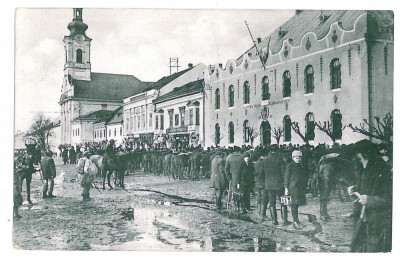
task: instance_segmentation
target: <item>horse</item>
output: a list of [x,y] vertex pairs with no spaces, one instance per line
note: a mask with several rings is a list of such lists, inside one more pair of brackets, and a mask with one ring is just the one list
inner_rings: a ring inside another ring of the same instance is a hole
[[102,176],[102,166],[103,156],[97,155],[91,155],[89,158],[92,163],[94,163],[98,170],[97,176]]
[[111,186],[110,180],[112,173],[115,172],[115,177],[114,184],[116,184],[116,180],[119,179],[119,184],[121,188],[124,188],[124,176],[127,170],[127,165],[128,159],[127,155],[113,155],[109,153],[106,152],[103,157],[102,164],[103,185],[103,190],[105,190],[105,180],[107,176],[108,185],[110,189],[113,189],[112,184]]
[[358,159],[355,157],[351,160],[341,157],[337,154],[332,153],[324,156],[320,159],[318,166],[318,185],[320,196],[320,215],[323,220],[327,220],[331,218],[327,211],[327,207],[329,199],[329,196],[332,191],[337,185],[342,186],[348,187],[356,183],[356,181],[359,177],[359,173],[361,173],[361,165]]

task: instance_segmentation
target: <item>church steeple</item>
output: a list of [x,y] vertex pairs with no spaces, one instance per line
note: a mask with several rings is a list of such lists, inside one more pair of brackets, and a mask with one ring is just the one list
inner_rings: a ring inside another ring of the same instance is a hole
[[82,13],[82,8],[73,8],[73,21],[69,23],[67,28],[70,30],[70,35],[68,36],[72,37],[78,34],[85,36],[85,38],[88,38],[85,33],[88,28],[88,24],[87,26],[84,22],[83,24]]
[[90,49],[90,44],[92,39],[86,35],[86,31],[89,26],[83,23],[82,14],[82,8],[73,8],[73,20],[68,24],[67,28],[69,29],[70,33],[69,35],[64,37],[65,56],[64,77],[69,80],[75,79],[76,80],[81,80],[90,81],[91,79]]

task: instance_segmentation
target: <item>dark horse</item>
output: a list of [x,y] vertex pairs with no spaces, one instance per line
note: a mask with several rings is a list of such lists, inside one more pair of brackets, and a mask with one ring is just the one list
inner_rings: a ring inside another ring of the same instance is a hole
[[113,189],[112,184],[111,186],[110,180],[112,173],[115,172],[115,179],[114,184],[116,184],[117,179],[119,180],[119,184],[121,188],[124,188],[124,177],[127,170],[127,155],[116,155],[111,153],[107,153],[107,151],[106,151],[103,158],[102,163],[103,186],[103,191],[105,188],[105,180],[107,176],[108,185],[110,189]]
[[352,157],[349,159],[337,155],[339,154],[329,154],[322,157],[319,162],[318,167],[318,185],[320,196],[320,212],[321,218],[325,220],[330,219],[327,209],[330,194],[337,185],[349,187],[349,186],[354,185],[359,177],[361,169],[361,164],[357,157]]

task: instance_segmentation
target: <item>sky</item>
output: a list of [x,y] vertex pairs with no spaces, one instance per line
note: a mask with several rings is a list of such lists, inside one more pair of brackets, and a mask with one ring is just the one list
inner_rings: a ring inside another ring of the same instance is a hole
[[[91,58],[92,72],[123,74],[130,74],[143,81],[155,81],[169,74],[169,58],[179,58],[180,71],[188,67],[188,63],[214,65],[221,63],[225,66],[228,60],[237,58],[252,46],[252,40],[245,24],[246,20],[254,38],[265,37],[294,15],[294,10],[190,10],[164,9],[137,9],[83,8],[83,22],[88,25],[87,36],[91,38]],[[40,111],[51,118],[57,117],[60,109],[58,104],[63,76],[64,56],[63,37],[69,34],[67,26],[73,17],[73,8],[44,9],[40,8],[17,8],[15,15],[15,131],[26,131],[31,126],[33,117]]]

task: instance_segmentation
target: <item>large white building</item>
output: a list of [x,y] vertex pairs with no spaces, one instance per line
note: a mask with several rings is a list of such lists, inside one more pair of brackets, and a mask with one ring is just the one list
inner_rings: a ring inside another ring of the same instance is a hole
[[291,130],[292,123],[297,122],[301,132],[311,144],[326,143],[333,144],[331,138],[323,132],[316,129],[314,123],[330,122],[334,142],[350,143],[366,137],[347,128],[342,131],[343,127],[351,123],[356,125],[364,119],[372,120],[375,116],[382,117],[388,113],[393,113],[393,62],[394,58],[393,31],[393,13],[389,11],[296,11],[296,15],[264,39],[258,39],[255,45],[237,59],[228,60],[224,69],[221,65],[205,76],[206,90],[206,146],[218,145],[226,146],[250,144],[249,129],[259,134],[252,145],[277,143],[273,136],[274,130],[283,129],[283,135],[279,143],[305,144],[303,139]]

